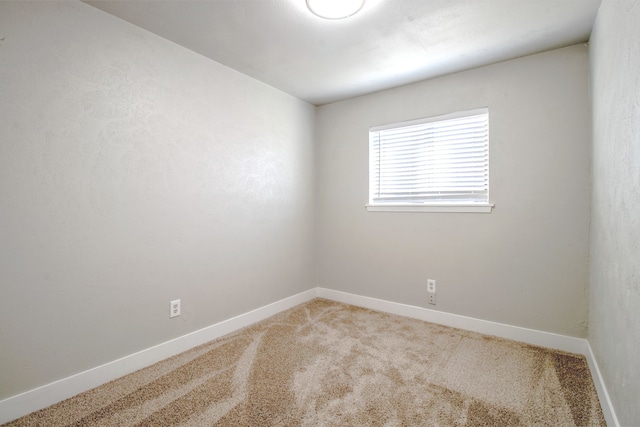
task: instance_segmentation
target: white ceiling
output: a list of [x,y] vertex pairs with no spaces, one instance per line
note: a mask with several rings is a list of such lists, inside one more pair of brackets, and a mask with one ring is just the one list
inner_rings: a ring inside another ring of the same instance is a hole
[[462,70],[587,41],[601,0],[368,0],[360,13],[348,19],[333,21],[319,18],[306,9],[305,0],[165,0],[114,1],[110,0],[85,0],[85,2],[308,102],[319,105]]

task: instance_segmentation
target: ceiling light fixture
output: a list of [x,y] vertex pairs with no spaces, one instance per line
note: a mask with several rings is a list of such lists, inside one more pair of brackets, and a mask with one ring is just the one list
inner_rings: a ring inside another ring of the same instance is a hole
[[329,19],[343,19],[352,16],[362,9],[366,0],[306,0],[307,6],[312,13],[322,18]]

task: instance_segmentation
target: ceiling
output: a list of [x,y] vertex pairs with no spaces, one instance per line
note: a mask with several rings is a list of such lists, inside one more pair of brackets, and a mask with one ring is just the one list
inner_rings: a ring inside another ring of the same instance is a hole
[[310,103],[320,105],[471,68],[587,41],[601,0],[368,0],[359,14],[345,20],[324,20],[311,13],[306,7],[305,0],[140,0],[134,1],[84,0],[89,4]]

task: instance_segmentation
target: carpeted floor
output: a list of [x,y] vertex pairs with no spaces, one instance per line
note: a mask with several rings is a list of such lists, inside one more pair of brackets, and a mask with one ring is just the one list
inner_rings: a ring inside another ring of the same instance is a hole
[[10,426],[302,426],[606,426],[585,359],[581,356],[541,348],[324,300],[316,299],[251,326],[12,422]]

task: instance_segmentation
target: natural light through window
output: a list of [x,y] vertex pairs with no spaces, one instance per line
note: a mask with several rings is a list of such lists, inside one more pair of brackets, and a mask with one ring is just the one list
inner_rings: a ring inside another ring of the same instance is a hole
[[369,132],[369,203],[366,208],[371,211],[483,212],[490,212],[493,205],[489,203],[489,113],[487,107],[473,110],[371,128]]

